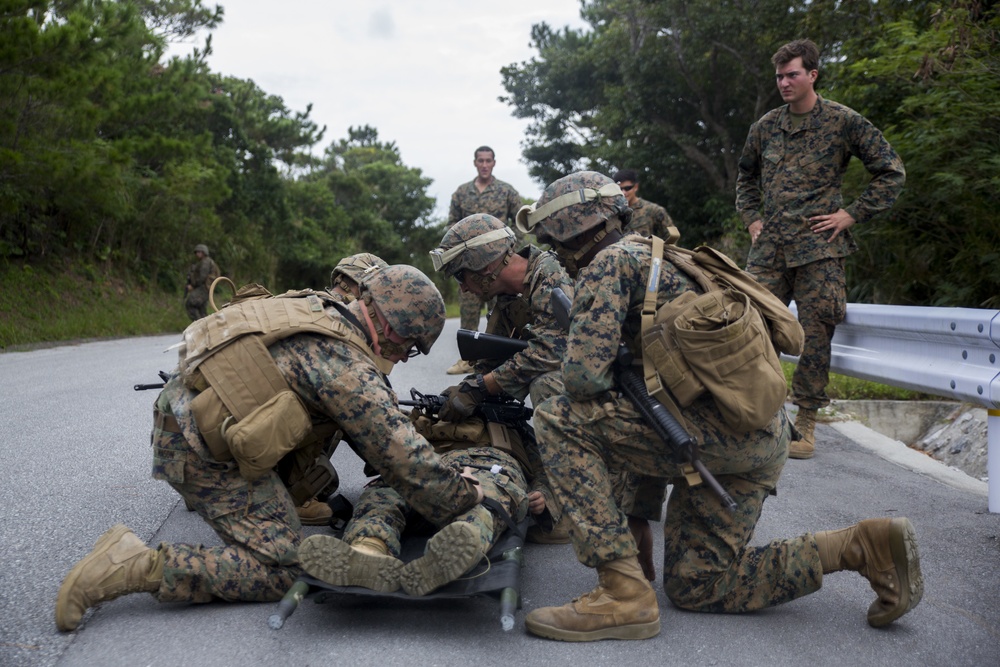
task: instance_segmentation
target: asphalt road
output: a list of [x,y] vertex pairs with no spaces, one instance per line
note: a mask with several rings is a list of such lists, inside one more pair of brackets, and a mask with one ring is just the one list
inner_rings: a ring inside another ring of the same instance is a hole
[[[814,665],[1000,665],[1000,515],[986,513],[985,485],[948,483],[944,466],[926,462],[910,469],[905,451],[890,462],[853,430],[850,438],[828,425],[819,425],[817,457],[787,464],[777,496],[767,501],[754,543],[844,526],[870,516],[908,516],[917,528],[927,592],[921,606],[885,630],[868,628],[864,613],[874,597],[866,581],[853,572],[828,575],[820,592],[774,609],[746,615],[707,615],[674,610],[659,589],[663,632],[647,641],[572,644],[540,640],[524,632],[523,613],[534,607],[562,603],[593,588],[597,576],[577,562],[569,545],[527,545],[522,587],[523,605],[512,632],[503,632],[494,600],[412,601],[345,595],[321,606],[306,600],[280,631],[267,628],[274,604],[160,604],[144,593],[109,602],[87,616],[78,632],[59,634],[53,620],[54,599],[63,576],[109,526],[122,521],[148,542],[219,543],[215,536],[166,484],[150,479],[149,431],[155,391],[135,392],[132,384],[157,381],[156,372],[174,367],[177,353],[164,351],[178,336],[96,342],[0,355],[0,608],[0,666],[328,665],[332,664],[423,665]],[[411,387],[436,392],[455,381],[442,371],[458,357],[453,339],[458,322],[452,319],[431,355],[399,366],[393,373],[393,386],[405,397]],[[359,460],[344,447],[334,457],[344,495],[356,500],[364,481]],[[657,536],[657,564],[662,560],[662,536]]]

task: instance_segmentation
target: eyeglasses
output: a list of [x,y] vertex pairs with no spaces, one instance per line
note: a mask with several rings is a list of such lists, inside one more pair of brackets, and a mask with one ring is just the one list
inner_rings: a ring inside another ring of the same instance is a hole
[[456,281],[460,283],[464,283],[465,273],[466,269],[459,269],[452,274]]
[[624,192],[628,192],[635,188],[635,184],[629,185],[623,185],[619,184],[620,189]]
[[410,359],[414,358],[420,355],[420,351],[414,343],[407,351],[407,358]]

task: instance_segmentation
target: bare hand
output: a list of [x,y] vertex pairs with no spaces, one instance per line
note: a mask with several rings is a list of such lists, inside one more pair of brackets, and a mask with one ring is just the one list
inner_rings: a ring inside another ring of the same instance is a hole
[[752,245],[756,243],[757,238],[762,234],[763,224],[761,220],[756,220],[747,227],[748,231],[750,234]]
[[855,224],[856,220],[844,209],[838,209],[835,213],[826,215],[813,216],[808,220],[813,223],[810,229],[815,233],[834,232],[826,240],[831,243],[840,233]]
[[529,493],[527,497],[529,505],[528,504],[529,512],[533,515],[538,515],[545,511],[546,507],[545,497],[541,492],[536,490]]

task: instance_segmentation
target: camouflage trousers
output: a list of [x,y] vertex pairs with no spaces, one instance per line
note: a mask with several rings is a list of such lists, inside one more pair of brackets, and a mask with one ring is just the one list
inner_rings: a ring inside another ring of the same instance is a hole
[[782,409],[765,429],[736,436],[704,437],[722,431],[706,429],[700,439],[701,459],[738,504],[737,512],[729,512],[705,483],[689,488],[669,450],[646,424],[628,400],[608,394],[606,400],[575,402],[565,396],[556,397],[535,408],[534,423],[549,478],[574,528],[572,538],[579,561],[591,567],[638,554],[625,514],[613,501],[609,468],[618,468],[673,481],[664,528],[664,588],[669,599],[679,607],[697,611],[744,612],[781,604],[819,589],[822,578],[818,549],[812,536],[775,541],[764,547],[748,547],[768,493],[774,489],[786,459],[791,427]]
[[297,551],[302,531],[294,505],[278,475],[273,472],[253,482],[245,480],[234,463],[221,463],[203,460],[191,450],[183,435],[154,429],[153,438],[154,457],[153,477],[167,481],[189,503],[220,537],[225,546],[209,547],[198,545],[160,543],[164,557],[163,578],[159,589],[154,595],[162,602],[208,602],[214,599],[263,602],[279,600],[290,587],[300,573]]
[[819,409],[829,404],[830,400],[826,393],[831,360],[831,345],[836,325],[843,321],[846,313],[846,275],[844,258],[823,259],[800,266],[788,268],[780,248],[773,268],[755,266],[747,268],[758,281],[786,304],[794,299],[798,313],[798,319],[805,333],[804,349],[793,375],[792,387],[794,403],[805,409]]
[[[476,447],[464,450],[447,452],[441,456],[443,460],[460,468],[471,466],[475,477],[483,488],[484,496],[496,500],[516,522],[522,521],[527,515],[527,482],[517,462],[504,452],[491,447]],[[402,551],[401,538],[409,520],[414,518],[411,509],[402,496],[379,479],[367,486],[361,494],[355,507],[352,518],[344,532],[344,541],[350,543],[359,538],[374,537],[386,543],[392,555],[400,557]],[[507,527],[502,518],[494,516],[484,505],[478,504],[471,509],[458,515],[451,522],[469,522],[480,530],[482,552],[487,554]],[[489,470],[494,466],[502,466],[502,472],[494,473]]]
[[197,286],[187,293],[184,301],[185,309],[190,319],[194,321],[207,316],[208,296],[208,289],[204,286]]
[[460,311],[460,325],[462,329],[474,331],[478,330],[482,311],[483,303],[479,297],[469,292],[460,291],[459,297]]
[[[662,509],[666,496],[666,479],[651,477],[621,469],[609,470],[612,486],[612,496],[615,502],[627,515],[652,521],[660,521],[662,517]],[[565,393],[561,373],[556,371],[542,375],[532,381],[529,389],[532,405],[541,405],[546,399]],[[546,495],[546,502],[555,523],[561,519],[561,511],[557,506],[558,502],[550,502],[551,489],[546,476],[543,472],[535,477],[544,481],[542,492]],[[544,465],[539,459],[537,449],[531,448],[527,452],[533,470],[544,470]]]

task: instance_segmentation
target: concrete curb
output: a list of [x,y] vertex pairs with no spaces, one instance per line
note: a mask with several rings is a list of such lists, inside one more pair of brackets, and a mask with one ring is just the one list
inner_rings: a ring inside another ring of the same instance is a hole
[[865,447],[884,459],[958,489],[975,493],[984,497],[988,497],[988,484],[976,479],[929,456],[910,448],[902,442],[876,432],[858,422],[843,421],[826,424],[852,440]]

